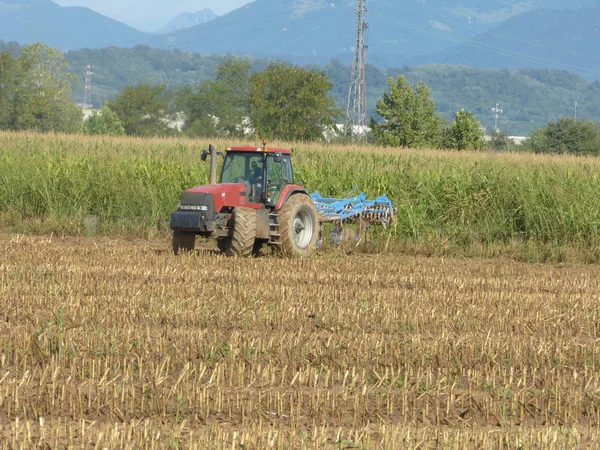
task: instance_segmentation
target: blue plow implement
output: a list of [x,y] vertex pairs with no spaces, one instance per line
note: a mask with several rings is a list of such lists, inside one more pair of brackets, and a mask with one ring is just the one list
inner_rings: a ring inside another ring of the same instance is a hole
[[[346,224],[358,224],[359,228],[356,236],[356,240],[360,240],[362,236],[372,224],[385,226],[394,222],[396,211],[393,207],[391,200],[385,195],[380,196],[374,200],[367,200],[365,194],[361,193],[354,197],[344,199],[328,198],[323,197],[319,192],[309,195],[313,201],[320,216],[321,222],[333,222],[335,226],[332,235],[333,240],[338,244],[341,243],[343,235],[343,226]],[[322,245],[322,236],[319,240],[318,246]]]

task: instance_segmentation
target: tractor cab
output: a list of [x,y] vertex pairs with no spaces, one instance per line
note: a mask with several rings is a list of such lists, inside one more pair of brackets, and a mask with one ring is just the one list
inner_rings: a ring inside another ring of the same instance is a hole
[[223,163],[220,180],[220,184],[241,184],[245,186],[246,199],[247,203],[258,203],[270,206],[275,206],[285,185],[294,185],[294,178],[289,150],[281,149],[266,149],[250,147],[233,147],[227,149]]

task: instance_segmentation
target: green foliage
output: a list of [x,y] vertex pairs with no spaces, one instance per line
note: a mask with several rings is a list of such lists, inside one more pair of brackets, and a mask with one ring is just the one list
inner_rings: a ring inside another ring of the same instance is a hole
[[[155,85],[164,85],[169,89],[180,89],[186,86],[197,86],[205,81],[216,79],[219,66],[231,58],[223,55],[206,55],[187,53],[177,50],[163,50],[140,45],[133,48],[121,48],[113,47],[101,49],[85,49],[67,52],[66,56],[72,73],[81,74],[81,68],[93,61],[93,81],[94,85],[91,104],[102,104],[105,98],[114,98],[127,87],[146,82]],[[263,71],[268,65],[268,60],[250,59],[251,72]],[[75,92],[82,98],[84,88],[84,79],[80,76],[79,84]]]
[[[367,115],[377,117],[376,104],[381,95],[389,89],[388,78],[403,75],[414,85],[421,80],[430,88],[432,97],[440,114],[450,121],[461,107],[473,113],[487,129],[493,129],[494,121],[490,109],[497,102],[506,107],[498,125],[512,135],[525,136],[535,129],[573,113],[574,101],[578,102],[578,116],[589,120],[600,121],[600,82],[590,82],[564,70],[532,69],[513,71],[493,69],[478,70],[471,67],[431,64],[412,67],[399,67],[395,57],[389,68],[381,68],[368,64],[366,68],[367,86]],[[218,66],[227,59],[223,56],[208,56],[173,50],[161,50],[139,45],[130,49],[110,48],[94,50],[87,49],[67,52],[66,56],[72,73],[79,75],[79,84],[74,92],[81,102],[84,88],[81,68],[94,60],[92,104],[102,104],[104,98],[115,98],[125,87],[145,81],[155,84],[164,84],[169,88],[180,88],[187,85],[195,86],[204,81],[216,78]],[[335,60],[316,68],[324,71],[334,85],[330,93],[339,108],[345,111],[348,98],[349,66]],[[270,63],[263,59],[249,59],[252,73],[263,71]]]
[[526,143],[527,148],[536,153],[570,154],[581,155],[600,155],[600,128],[599,124],[589,121],[577,121],[572,118],[564,118],[555,123],[550,122],[545,127],[535,130]]
[[114,100],[109,100],[106,104],[108,108],[115,112],[119,119],[122,123],[126,134],[136,136],[163,136],[169,134],[166,122],[166,103],[162,97],[165,87],[163,86],[153,86],[146,83],[142,83],[135,86],[125,88],[121,94]]
[[370,124],[378,144],[396,147],[425,147],[436,148],[441,145],[444,126],[444,120],[435,112],[435,103],[431,98],[429,88],[422,82],[418,83],[415,90],[403,75],[394,82],[393,78],[388,79],[390,93],[385,93],[377,103],[377,113],[385,119],[384,123],[377,123],[372,119]]
[[221,136],[240,137],[244,136],[245,120],[249,114],[250,74],[250,63],[246,60],[241,60],[230,58],[218,67],[216,81],[208,80],[201,83],[196,90],[190,87],[184,89],[180,92],[178,102],[181,108],[186,114],[186,122],[184,130],[189,136]]
[[[323,149],[321,144],[315,146],[299,145],[293,156],[296,179],[312,192],[318,190],[325,196],[343,197],[357,185],[370,198],[386,193],[398,209],[396,231],[399,243],[415,243],[423,249],[430,244],[434,247],[508,249],[521,244],[541,249],[563,246],[598,250],[600,231],[600,210],[593,200],[600,191],[599,162],[588,158],[552,158],[526,154],[509,156],[491,153],[390,152],[349,147]],[[190,187],[208,183],[208,164],[200,162],[199,153],[209,145],[207,140],[145,140],[114,138],[77,137],[0,134],[0,222],[20,230],[37,222],[58,217],[50,231],[70,233],[82,232],[81,218],[90,213],[100,217],[100,233],[125,222],[147,232],[156,231],[159,220],[166,220],[179,202],[182,191]]]
[[34,44],[23,48],[20,55],[16,57],[9,53],[0,54],[0,129],[20,130],[33,129],[43,132],[51,131],[68,133],[78,131],[81,125],[81,112],[70,99],[71,90],[76,78],[67,71],[67,65],[62,53],[42,44]]
[[93,111],[91,116],[87,118],[83,125],[83,131],[85,134],[96,135],[101,135],[122,136],[126,134],[122,123],[116,113],[106,106],[104,106],[101,111],[102,112]]
[[489,140],[488,145],[490,149],[495,151],[502,152],[512,150],[516,147],[514,143],[509,139],[507,133],[499,131],[495,131],[491,135]]
[[263,72],[254,74],[251,79],[250,110],[251,121],[257,135],[264,138],[297,141],[323,140],[323,130],[328,127],[332,127],[341,113],[335,107],[335,102],[328,94],[333,85],[323,73],[315,70],[309,70],[283,63],[273,63]]
[[467,112],[462,109],[456,113],[455,119],[448,131],[444,141],[444,148],[460,150],[484,150],[486,146],[485,136],[479,122],[471,112]]

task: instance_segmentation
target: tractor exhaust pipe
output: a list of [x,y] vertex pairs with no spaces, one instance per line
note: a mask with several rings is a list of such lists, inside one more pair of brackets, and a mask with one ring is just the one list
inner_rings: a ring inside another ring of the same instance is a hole
[[217,152],[214,146],[213,145],[209,145],[210,159],[210,179],[209,184],[213,185],[217,184]]

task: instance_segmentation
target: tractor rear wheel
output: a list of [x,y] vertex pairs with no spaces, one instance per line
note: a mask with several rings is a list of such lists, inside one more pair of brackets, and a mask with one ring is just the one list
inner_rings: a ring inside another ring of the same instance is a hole
[[230,256],[236,255],[244,257],[248,257],[252,255],[256,236],[257,214],[255,209],[239,207],[234,209],[233,216],[233,233],[231,238],[227,239],[223,239],[222,244],[226,254]]
[[281,243],[281,251],[285,254],[291,256],[304,256],[310,254],[316,247],[319,234],[319,229],[320,225],[317,216],[317,212],[313,202],[308,195],[301,194],[295,194],[288,199],[279,211],[279,228]]
[[172,238],[172,247],[176,256],[181,252],[190,252],[194,250],[195,246],[195,240],[196,236],[194,233],[184,232],[178,230],[174,230]]

